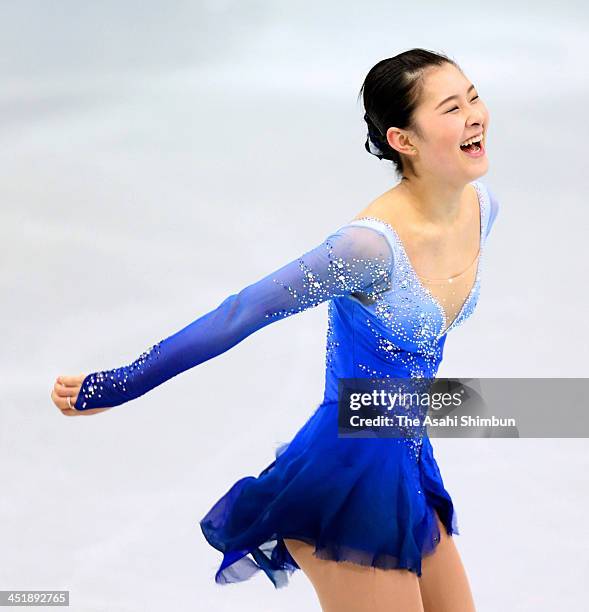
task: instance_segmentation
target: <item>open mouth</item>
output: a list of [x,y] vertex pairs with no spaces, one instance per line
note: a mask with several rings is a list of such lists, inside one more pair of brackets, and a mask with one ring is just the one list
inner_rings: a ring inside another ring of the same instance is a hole
[[484,151],[484,146],[483,142],[484,138],[477,142],[466,145],[460,145],[460,150],[466,154],[470,156],[480,156]]
[[468,145],[460,145],[460,150],[463,151],[468,151],[474,153],[481,150],[482,141],[481,141]]

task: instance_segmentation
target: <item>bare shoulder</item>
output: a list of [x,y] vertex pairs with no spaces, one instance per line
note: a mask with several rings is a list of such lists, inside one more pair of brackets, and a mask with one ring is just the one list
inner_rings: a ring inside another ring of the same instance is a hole
[[394,186],[393,188],[379,195],[370,202],[361,210],[360,210],[352,220],[356,220],[365,217],[374,217],[386,220],[402,203],[402,195],[399,193]]

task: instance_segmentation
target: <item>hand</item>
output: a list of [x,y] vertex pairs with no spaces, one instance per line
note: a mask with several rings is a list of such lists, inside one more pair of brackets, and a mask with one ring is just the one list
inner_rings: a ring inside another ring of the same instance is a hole
[[[61,411],[63,415],[68,416],[92,415],[111,409],[109,408],[97,408],[85,410],[78,410],[74,408],[82,383],[86,375],[82,374],[77,376],[58,376],[51,393],[51,398],[54,403]],[[71,409],[66,398],[70,396]]]

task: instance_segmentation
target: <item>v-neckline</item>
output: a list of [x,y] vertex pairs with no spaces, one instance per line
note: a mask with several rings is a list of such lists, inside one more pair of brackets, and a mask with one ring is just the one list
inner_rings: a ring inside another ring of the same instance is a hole
[[477,184],[473,182],[472,184],[475,189],[479,210],[479,247],[477,261],[476,271],[473,283],[470,290],[462,304],[458,312],[449,325],[448,318],[445,310],[440,302],[423,283],[416,272],[404,246],[398,234],[391,224],[379,218],[371,216],[363,216],[354,220],[369,219],[382,223],[390,230],[400,249],[410,273],[414,276],[417,285],[429,298],[434,305],[439,310],[442,320],[441,329],[436,338],[438,340],[449,332],[460,318],[473,296],[479,281],[484,245],[484,231],[483,196]]

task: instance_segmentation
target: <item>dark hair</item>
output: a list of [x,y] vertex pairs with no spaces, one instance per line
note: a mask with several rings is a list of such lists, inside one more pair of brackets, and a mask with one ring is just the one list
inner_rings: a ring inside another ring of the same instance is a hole
[[456,62],[443,54],[419,48],[415,48],[380,61],[370,69],[359,92],[358,99],[362,93],[365,112],[364,118],[368,127],[368,133],[365,144],[366,151],[380,158],[392,161],[397,172],[402,178],[406,180],[404,163],[411,167],[411,163],[402,159],[401,154],[389,145],[386,138],[386,133],[389,127],[396,127],[402,129],[410,129],[420,135],[420,130],[414,122],[414,112],[418,105],[423,89],[425,69],[449,63],[460,69]]

